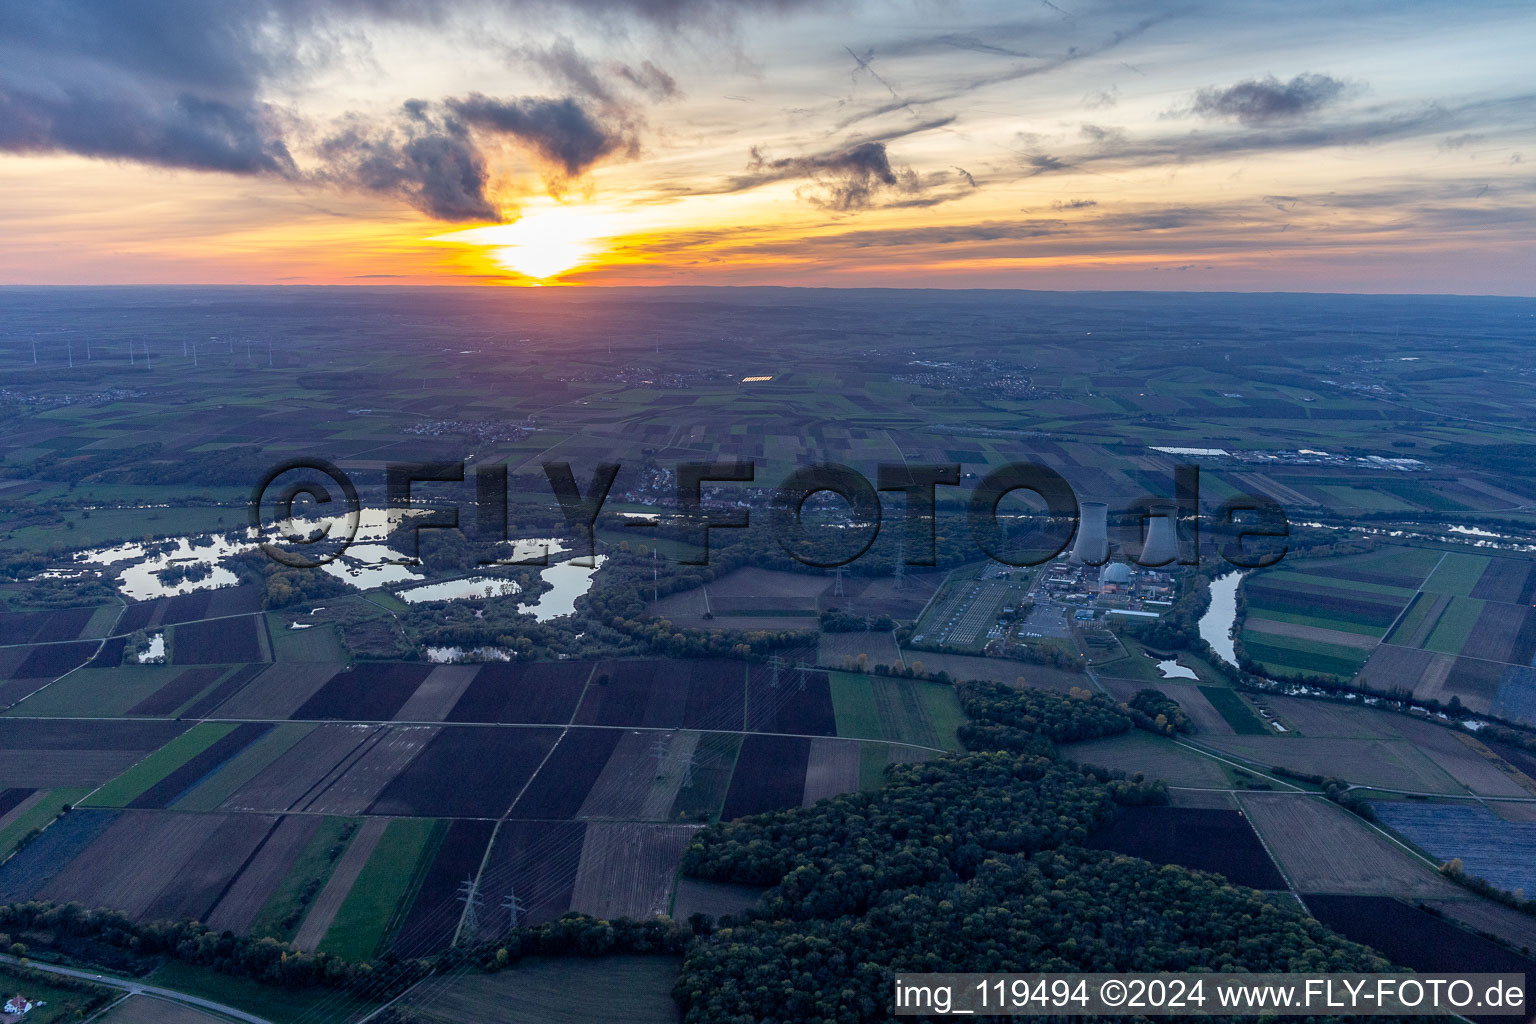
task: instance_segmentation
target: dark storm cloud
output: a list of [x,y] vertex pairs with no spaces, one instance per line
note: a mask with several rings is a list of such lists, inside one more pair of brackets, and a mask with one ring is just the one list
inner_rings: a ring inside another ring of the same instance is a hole
[[1204,116],[1236,119],[1242,124],[1256,127],[1278,122],[1294,120],[1318,110],[1344,96],[1349,88],[1345,82],[1325,74],[1302,73],[1283,83],[1273,76],[1241,82],[1225,88],[1207,87],[1196,93],[1191,108],[1194,113]]
[[[595,118],[573,98],[495,100],[471,96],[436,114],[425,105],[378,124],[353,115],[333,132],[315,131],[264,98],[273,87],[291,86],[335,60],[359,22],[440,26],[463,15],[474,18],[478,34],[495,42],[486,17],[512,14],[618,27],[626,21],[691,32],[728,31],[744,14],[801,6],[801,0],[764,4],[735,0],[466,0],[422,4],[399,0],[61,0],[49,3],[0,3],[0,152],[36,153],[60,152],[160,166],[340,184],[400,197],[434,216],[480,219],[493,211],[485,193],[485,158],[476,145],[476,132],[516,137],[567,175],[581,172],[606,155],[634,152],[630,136]],[[611,73],[653,99],[676,95],[676,83],[659,67],[644,61],[638,67],[616,66]],[[291,153],[292,140],[308,134],[323,135],[321,168],[300,169]]]
[[477,93],[446,101],[447,108],[465,123],[485,133],[507,135],[516,138],[566,174],[576,177],[601,159],[616,152],[634,153],[638,143],[626,134],[622,126],[605,124],[572,98],[551,99],[535,98],[495,99]]
[[331,182],[399,199],[437,219],[452,221],[501,220],[500,213],[485,195],[489,176],[485,159],[461,121],[434,113],[423,100],[406,103],[396,124],[385,125],[355,117],[347,119],[346,127],[322,141],[320,151],[328,166],[323,173]]
[[298,173],[283,136],[281,112],[259,101],[237,103],[185,93],[155,97],[127,94],[115,88],[98,88],[78,80],[63,88],[27,89],[24,84],[0,81],[0,151],[23,153],[69,152],[97,158],[134,160],[171,167],[292,177]]

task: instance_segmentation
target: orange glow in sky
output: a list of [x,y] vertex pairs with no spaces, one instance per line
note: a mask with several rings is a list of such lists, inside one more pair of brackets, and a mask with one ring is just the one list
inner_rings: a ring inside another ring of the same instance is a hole
[[[989,0],[895,8],[870,2],[740,5],[616,4],[600,31],[583,6],[476,5],[453,0],[441,5],[320,5],[302,18],[281,5],[190,4],[150,61],[80,4],[84,30],[59,31],[47,5],[0,44],[0,92],[23,131],[0,134],[0,285],[94,284],[741,285],[1534,293],[1536,190],[1530,186],[1536,106],[1527,71],[1536,25],[1521,5],[1315,5],[1277,33],[1263,6],[1221,5],[1221,14],[1175,5],[1025,5]],[[202,59],[227,44],[225,64]]]

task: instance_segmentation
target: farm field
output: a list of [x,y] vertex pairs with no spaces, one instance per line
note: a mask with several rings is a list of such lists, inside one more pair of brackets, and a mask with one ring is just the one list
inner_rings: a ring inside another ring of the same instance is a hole
[[342,905],[379,844],[390,822],[385,819],[370,818],[361,821],[329,873],[324,885],[309,906],[294,935],[293,942],[299,949],[316,950],[328,933]]
[[1202,744],[1260,766],[1284,768],[1305,774],[1340,778],[1355,784],[1385,789],[1442,794],[1464,793],[1465,789],[1447,772],[1407,740],[1339,739],[1302,736],[1208,736],[1201,739]]
[[207,913],[205,923],[215,930],[244,934],[251,929],[262,909],[314,837],[325,819],[314,815],[296,815],[279,818],[262,843],[252,854],[250,859]]
[[494,1021],[498,1024],[585,1024],[600,1020],[622,1020],[636,1024],[675,1024],[680,1018],[669,993],[681,969],[676,958],[627,955],[591,959],[573,958],[557,959],[529,958],[493,975],[463,973],[430,980],[401,1002],[404,1009],[425,1024],[461,1024],[466,1021]]
[[217,1024],[225,1019],[182,1004],[143,994],[132,996],[118,1003],[107,1013],[97,1019],[102,1024]]
[[508,664],[483,664],[444,720],[452,722],[522,723],[531,724],[566,724],[572,720],[595,665],[590,662],[554,662],[550,663]]
[[805,776],[812,743],[811,738],[759,735],[749,735],[744,738],[721,814],[723,821],[776,809],[800,806],[803,800]]
[[168,644],[174,664],[245,664],[272,661],[271,645],[265,614],[254,614],[223,618],[212,618],[185,622],[172,626]]
[[822,799],[861,789],[862,744],[850,739],[812,739],[808,758],[802,802],[802,806],[810,806]]
[[1242,735],[1270,735],[1274,732],[1255,711],[1247,699],[1238,691],[1228,687],[1202,685],[1194,688],[1225,722],[1228,728],[1220,730],[1213,729],[1212,732]]
[[195,811],[215,811],[264,769],[304,739],[316,726],[306,723],[277,723],[169,805],[182,810]]
[[[1525,975],[1527,1002],[1536,989],[1536,962],[1402,900],[1381,896],[1308,894],[1303,899],[1316,918],[1346,937],[1371,946],[1391,961],[1422,973],[1517,973]],[[1515,1019],[1510,1017],[1474,1016],[1473,1021],[1495,1021]]]
[[818,646],[818,664],[823,668],[850,670],[857,668],[860,655],[864,656],[866,667],[872,671],[876,665],[884,665],[900,669],[905,667],[906,663],[896,641],[889,633],[873,632],[861,632],[839,633],[825,632],[820,635]]
[[1246,654],[1272,675],[1319,675],[1347,681],[1359,674],[1376,645],[1392,629],[1394,638],[1419,628],[1419,620],[1427,613],[1425,596],[1416,592],[1426,576],[1440,560],[1440,553],[1410,548],[1388,548],[1383,551],[1340,559],[1308,559],[1253,574],[1244,580],[1242,590],[1248,612],[1239,634]]
[[293,990],[264,985],[251,980],[172,960],[163,960],[148,977],[149,982],[237,1008],[278,1024],[303,1024],[318,1017],[340,1020],[358,1020],[378,1006],[347,994],[324,990]]
[[700,750],[703,735],[693,731],[665,732],[626,730],[622,732],[603,730],[611,733],[616,740],[573,816],[582,819],[672,820],[671,809],[690,775],[698,775],[706,757]]
[[[572,728],[564,731],[525,789],[518,795],[509,812],[510,817],[524,819],[570,819],[577,815],[625,734],[616,729]],[[651,757],[648,766],[653,775],[658,774],[665,762],[663,758]],[[650,739],[670,745],[669,738],[658,735]],[[637,785],[646,781],[642,769]]]
[[1425,901],[1428,906],[1477,930],[1497,936],[1519,950],[1536,951],[1536,918],[1490,900],[1465,899]]
[[1468,554],[1452,551],[1444,555],[1422,584],[1422,589],[1430,593],[1470,597],[1482,579],[1493,560],[1489,556]]
[[227,719],[277,720],[289,718],[345,666],[338,664],[315,663],[284,663],[268,667],[237,692],[230,695],[227,700],[205,712],[206,716]]
[[587,823],[564,821],[508,821],[500,824],[479,877],[479,891],[486,909],[479,917],[479,939],[488,940],[502,936],[510,922],[505,906],[508,899],[515,896],[521,909],[520,923],[533,925],[556,919],[569,910],[588,827]]
[[[316,948],[355,961],[371,959],[400,917],[402,904],[415,895],[410,886],[417,875],[418,865],[440,842],[444,825],[432,819],[402,819],[389,820],[365,864],[350,887]],[[358,832],[361,837],[375,819],[368,819]],[[334,880],[342,873],[340,864]]]
[[709,820],[718,817],[726,797],[744,737],[734,734],[707,733],[700,736],[694,751],[695,763],[691,783],[685,778],[668,813],[669,820]]
[[58,816],[64,806],[72,806],[87,794],[87,789],[23,789],[7,789],[0,793],[7,808],[0,815],[0,861],[10,854],[16,843],[34,829],[41,829]]
[[360,814],[369,808],[382,792],[439,734],[438,728],[427,726],[399,726],[375,731],[360,744],[316,789],[299,800],[292,809],[312,813],[339,814]]
[[1323,676],[1340,682],[1352,679],[1366,663],[1370,652],[1353,645],[1347,646],[1248,630],[1246,626],[1241,631],[1244,651],[1249,659],[1261,666],[1266,674],[1276,677],[1299,676]]
[[186,729],[185,723],[162,722],[0,719],[0,776],[10,788],[93,788],[114,777]]
[[[1158,681],[1150,685],[1174,700],[1179,704],[1191,721],[1197,734],[1230,734],[1236,732],[1234,726],[1216,705],[1215,701],[1198,684],[1172,681]],[[1246,728],[1250,727],[1248,720],[1254,717],[1250,711],[1240,719]],[[1219,693],[1216,700],[1226,700]]]
[[298,720],[390,721],[434,670],[425,665],[380,662],[361,662],[335,674],[288,717]]
[[963,720],[954,688],[944,684],[858,673],[833,672],[828,674],[837,736],[879,740],[948,749],[959,749],[956,731]]
[[463,906],[456,898],[464,880],[477,875],[497,826],[495,822],[474,820],[457,820],[442,823],[441,836],[429,852],[429,856],[418,863],[418,871],[407,889],[406,901],[401,904],[401,916],[389,942],[390,952],[403,957],[424,955],[450,944]]
[[234,731],[236,727],[230,724],[203,723],[193,727],[169,742],[93,793],[86,801],[87,805],[109,807],[126,807],[135,799],[187,763],[198,757]]
[[1070,744],[1061,748],[1063,756],[1073,761],[1124,771],[1132,775],[1139,773],[1150,779],[1161,779],[1173,787],[1230,789],[1231,785],[1226,772],[1218,762],[1171,741],[1137,730],[1118,736]]
[[[184,669],[147,665],[127,665],[110,670],[86,669],[72,673],[36,692],[6,713],[13,717],[96,717],[124,715],[169,686],[179,677],[194,678],[207,676],[207,669]],[[173,712],[179,703],[171,706]]]
[[268,936],[285,941],[291,940],[317,894],[322,890],[360,824],[356,819],[314,817],[302,819],[315,821],[314,830],[296,857],[267,895],[248,927],[248,933],[255,936]]
[[1221,874],[1237,884],[1268,890],[1286,889],[1285,882],[1247,819],[1235,810],[1147,806],[1123,808],[1111,824],[1091,838],[1089,846],[1139,857],[1160,864],[1172,864]]
[[[1384,640],[1358,672],[1359,685],[1376,689],[1407,689],[1420,699],[1447,702],[1454,698],[1476,713],[1493,714],[1526,724],[1536,724],[1536,627],[1536,610],[1531,607],[1530,565],[1522,560],[1449,551],[1423,584],[1423,591],[1415,594]],[[1268,635],[1255,634],[1263,642]]]
[[571,910],[606,919],[627,918],[646,919],[668,912],[679,861],[700,825],[664,825],[627,822],[590,822],[587,826],[571,894]]
[[559,738],[556,729],[444,727],[386,787],[366,811],[370,813],[416,817],[497,817],[504,814]]
[[974,655],[907,650],[904,655],[907,665],[928,672],[946,671],[951,679],[962,681],[981,679],[1013,685],[1022,679],[1024,685],[1066,694],[1071,688],[1087,685],[1086,677],[1079,673],[1042,665],[1036,665],[1004,658],[979,657]]
[[1473,793],[1488,796],[1524,797],[1532,794],[1521,785],[1513,768],[1484,744],[1469,735],[1416,718],[1381,710],[1317,700],[1268,695],[1263,699],[1300,737],[1405,740]]
[[267,632],[272,644],[273,660],[281,662],[321,662],[332,663],[343,662],[348,658],[345,646],[333,624],[323,622],[304,629],[291,629],[292,618],[276,613],[269,613],[267,617]]
[[1243,793],[1237,798],[1247,816],[1297,890],[1309,893],[1339,893],[1363,895],[1400,895],[1418,898],[1457,898],[1466,891],[1439,876],[1437,871],[1342,808],[1319,797],[1302,794]]
[[273,819],[259,816],[191,815],[154,811],[129,811],[115,817],[92,841],[31,895],[63,902],[75,901],[89,906],[113,906],[133,917],[203,919],[220,894],[275,823]]
[[120,813],[115,811],[74,810],[56,818],[37,836],[0,865],[0,902],[11,903],[30,899],[113,825]]
[[1504,821],[1483,805],[1386,801],[1374,801],[1373,806],[1380,821],[1438,861],[1462,860],[1466,874],[1482,878],[1506,891],[1536,892],[1536,859],[1531,856],[1536,847],[1536,823]]

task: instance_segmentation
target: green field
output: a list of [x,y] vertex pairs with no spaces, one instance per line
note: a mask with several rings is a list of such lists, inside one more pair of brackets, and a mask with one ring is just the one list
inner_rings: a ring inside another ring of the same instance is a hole
[[1391,643],[1400,643],[1407,638],[1411,638],[1424,622],[1426,617],[1435,604],[1434,596],[1421,593],[1416,596],[1385,640]]
[[1484,602],[1468,597],[1457,596],[1452,598],[1451,602],[1444,610],[1424,644],[1425,649],[1448,655],[1459,655],[1470,636],[1482,611]]
[[249,932],[253,936],[269,936],[285,942],[292,939],[310,903],[327,881],[358,823],[358,818],[326,817],[300,855],[258,913]]
[[843,737],[870,739],[884,739],[876,706],[871,677],[865,674],[835,671],[828,671],[837,735]]
[[29,697],[7,714],[33,717],[103,717],[120,716],[178,676],[183,669],[173,667],[144,665],[126,665],[111,669],[84,669],[68,674]]
[[4,828],[0,830],[0,859],[8,856],[15,844],[35,829],[41,829],[58,816],[64,805],[72,805],[85,796],[89,789],[48,789],[33,806],[22,812]]
[[346,650],[333,624],[318,624],[306,629],[292,629],[289,624],[300,619],[297,614],[273,612],[267,615],[269,631],[272,640],[274,660],[280,662],[287,661],[344,663],[349,659]]
[[85,802],[87,806],[104,807],[125,807],[136,798],[180,766],[237,728],[233,723],[199,723],[134,765],[95,791]]
[[1380,638],[1385,628],[1374,624],[1353,621],[1346,619],[1315,616],[1295,611],[1282,610],[1262,601],[1249,600],[1247,606],[1250,615],[1271,620]]
[[179,810],[212,811],[315,728],[317,723],[278,723],[264,735],[241,751],[184,795],[175,801],[174,806]]
[[961,745],[957,734],[959,727],[968,720],[961,709],[954,687],[938,683],[917,683],[918,695],[927,713],[928,718],[939,738],[939,745],[951,750],[961,750]]
[[318,949],[354,961],[370,960],[386,935],[402,901],[408,894],[417,872],[417,864],[441,836],[440,822],[435,819],[398,818],[390,821],[371,856],[348,893]]
[[1424,583],[1422,589],[1428,592],[1458,596],[1469,596],[1490,563],[1490,557],[1456,552],[1449,552]]
[[681,788],[669,812],[673,818],[681,817],[693,820],[717,818],[722,808],[740,751],[742,738],[739,734],[717,733],[706,733],[701,736],[695,752],[697,759],[692,785]]
[[1269,735],[1272,731],[1239,692],[1227,687],[1202,685],[1197,688],[1210,702],[1238,735]]
[[41,971],[0,964],[0,989],[7,998],[19,992],[34,1004],[34,1008],[21,1019],[30,1024],[59,1024],[87,1019],[92,1012],[118,996],[114,990],[81,980],[59,978]]
[[460,1024],[471,1021],[513,1020],[551,1024],[588,1024],[595,1021],[623,1021],[629,1024],[674,1024],[680,1017],[670,994],[682,967],[678,958],[665,956],[619,955],[588,959],[530,957],[494,974],[471,972],[423,988],[420,994],[407,995],[400,1003],[411,1020],[429,1024]]
[[890,677],[833,671],[829,673],[838,735],[854,738],[878,739],[921,746],[959,749],[957,730],[965,720],[953,687],[946,684]]
[[1229,789],[1229,777],[1221,762],[1168,739],[1156,736],[1141,730],[1133,730],[1119,736],[1064,745],[1060,748],[1062,756],[1071,761],[1124,771],[1132,775],[1140,772],[1148,779],[1160,779],[1172,786]]
[[1347,680],[1355,675],[1368,659],[1370,651],[1317,641],[1244,630],[1242,636],[1243,648],[1250,659],[1271,668],[1278,674],[1328,674]]
[[1390,598],[1399,602],[1406,602],[1413,594],[1416,588],[1360,581],[1308,573],[1300,569],[1278,569],[1265,571],[1261,576],[1255,577],[1254,581],[1280,586],[1287,583],[1295,583],[1328,588],[1355,595],[1372,595]]
[[150,983],[225,1004],[277,1024],[299,1024],[303,1022],[355,1020],[376,1005],[342,991],[322,988],[294,989],[264,985],[254,981],[166,958],[146,979]]
[[866,743],[860,745],[860,790],[878,790],[885,782],[885,769],[890,762],[888,746],[876,743]]

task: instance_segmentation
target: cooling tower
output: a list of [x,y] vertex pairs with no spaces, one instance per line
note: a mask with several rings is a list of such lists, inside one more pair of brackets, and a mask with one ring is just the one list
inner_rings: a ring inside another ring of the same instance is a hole
[[1177,506],[1162,504],[1152,506],[1151,514],[1146,520],[1146,540],[1138,564],[1149,567],[1164,566],[1177,560],[1179,554],[1177,536]]
[[1071,555],[1075,561],[1090,565],[1100,565],[1107,561],[1109,556],[1109,547],[1107,533],[1107,503],[1086,501],[1080,504],[1079,523]]

